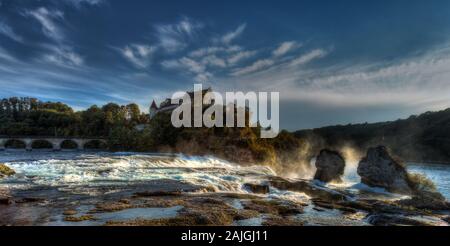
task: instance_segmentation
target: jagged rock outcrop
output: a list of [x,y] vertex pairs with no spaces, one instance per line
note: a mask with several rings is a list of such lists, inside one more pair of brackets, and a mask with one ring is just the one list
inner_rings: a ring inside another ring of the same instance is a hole
[[316,160],[316,166],[317,170],[315,174],[314,179],[319,180],[325,182],[342,182],[341,178],[344,173],[345,165],[345,160],[338,152],[325,149],[321,151]]
[[360,161],[357,171],[361,178],[361,182],[367,185],[375,187],[381,187],[391,192],[406,194],[412,194],[413,191],[409,183],[407,170],[401,162],[392,157],[386,147],[382,146],[377,146],[379,147],[369,149],[366,156]]

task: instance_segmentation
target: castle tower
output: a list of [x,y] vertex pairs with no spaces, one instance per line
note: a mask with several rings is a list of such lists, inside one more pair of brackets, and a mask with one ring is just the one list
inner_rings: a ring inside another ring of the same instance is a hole
[[149,112],[150,119],[151,119],[157,114],[158,108],[154,100],[153,101],[150,107]]

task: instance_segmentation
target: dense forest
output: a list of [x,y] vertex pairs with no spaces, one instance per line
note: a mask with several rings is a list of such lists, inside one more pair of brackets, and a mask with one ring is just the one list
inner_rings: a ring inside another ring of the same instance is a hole
[[75,112],[72,108],[65,104],[57,102],[42,102],[33,98],[18,98],[14,97],[0,100],[0,135],[17,136],[31,136],[35,135],[44,136],[57,136],[86,137],[108,137],[117,127],[130,129],[139,124],[147,123],[147,117],[141,113],[137,104],[131,104],[122,106],[112,103],[105,105],[101,108],[95,105],[83,111]]
[[333,126],[309,130],[304,130],[293,133],[298,137],[307,140],[315,150],[327,147],[339,149],[343,146],[348,146],[360,150],[363,154],[369,146],[384,145],[388,147],[397,155],[403,159],[411,161],[430,162],[439,162],[450,163],[450,109],[437,112],[429,112],[416,116],[412,116],[407,119],[402,119],[397,121],[369,124],[354,124]]

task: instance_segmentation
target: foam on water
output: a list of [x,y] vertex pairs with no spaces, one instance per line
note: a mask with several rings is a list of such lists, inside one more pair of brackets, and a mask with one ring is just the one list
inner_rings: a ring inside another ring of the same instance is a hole
[[31,186],[35,185],[52,186],[64,186],[101,185],[115,183],[137,182],[162,179],[170,179],[188,182],[194,184],[212,187],[218,191],[226,191],[243,192],[242,187],[245,182],[256,180],[265,175],[274,175],[273,171],[267,167],[241,167],[220,159],[209,156],[205,157],[190,157],[182,155],[173,156],[163,155],[152,155],[121,153],[108,154],[104,153],[98,154],[75,154],[67,153],[58,155],[41,153],[41,155],[34,153],[27,159],[20,158],[16,161],[7,158],[5,164],[14,169],[18,173],[11,178],[1,181],[3,185],[14,186],[27,184]]
[[[277,175],[269,167],[261,166],[241,166],[210,156],[201,157],[167,154],[118,153],[56,152],[45,152],[35,151],[31,152],[3,151],[0,155],[0,162],[4,163],[15,170],[17,174],[9,178],[0,180],[2,186],[25,189],[34,186],[57,186],[66,189],[73,189],[84,186],[98,186],[112,184],[121,184],[125,185],[134,182],[142,182],[161,179],[169,179],[187,182],[192,184],[211,187],[220,192],[233,192],[248,193],[242,186],[246,183],[263,183],[267,175]],[[423,165],[416,164],[408,166],[411,171],[425,174],[433,180],[443,195],[449,199],[450,195],[450,167],[443,165]],[[346,168],[342,184],[318,184],[319,186],[345,189],[356,193],[367,192],[389,196],[393,195],[384,190],[368,187],[360,184],[360,179],[356,172],[357,163],[350,163]],[[269,196],[276,197],[288,200],[304,201],[309,198],[304,194],[296,192],[280,191],[271,187]]]

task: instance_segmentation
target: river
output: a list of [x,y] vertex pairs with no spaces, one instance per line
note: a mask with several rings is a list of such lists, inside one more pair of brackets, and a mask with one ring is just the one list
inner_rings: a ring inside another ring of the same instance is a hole
[[[209,156],[203,157],[193,157],[181,155],[142,153],[79,152],[66,152],[36,151],[28,152],[16,150],[0,151],[0,161],[16,171],[16,175],[0,180],[0,188],[19,191],[31,191],[39,187],[53,188],[67,193],[94,196],[112,193],[116,190],[152,181],[165,180],[181,181],[187,183],[204,187],[209,187],[216,192],[228,192],[246,194],[250,193],[244,187],[244,183],[260,183],[267,176],[277,175],[270,168],[261,166],[241,166]],[[424,174],[434,182],[439,190],[446,198],[450,200],[450,166],[443,165],[410,163],[407,168],[411,171]],[[357,192],[364,190],[369,190],[382,194],[387,192],[380,189],[375,189],[359,184],[359,178],[356,174],[355,165],[349,165],[345,174],[343,188]],[[299,202],[304,202],[309,198],[301,193],[281,191],[275,189],[271,189],[268,197]],[[308,216],[315,216],[316,211],[311,210]],[[397,197],[393,193],[388,196]],[[137,211],[130,211],[131,215]]]

